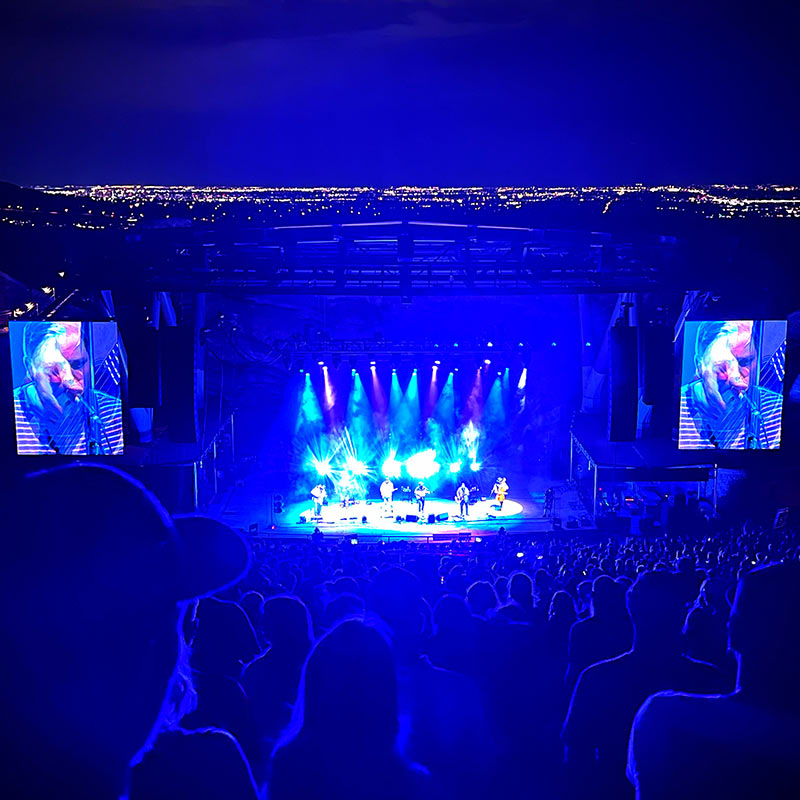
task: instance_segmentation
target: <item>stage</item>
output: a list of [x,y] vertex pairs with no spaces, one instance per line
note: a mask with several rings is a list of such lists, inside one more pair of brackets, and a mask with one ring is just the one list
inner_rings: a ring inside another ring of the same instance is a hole
[[[274,537],[308,539],[316,527],[327,537],[336,538],[351,534],[370,540],[442,541],[495,535],[502,527],[510,534],[518,535],[547,533],[562,527],[587,529],[595,526],[576,522],[586,513],[574,489],[561,484],[556,486],[553,516],[545,514],[543,490],[530,492],[526,498],[506,499],[501,511],[492,498],[481,499],[469,506],[469,517],[461,518],[458,504],[453,500],[428,497],[422,515],[418,514],[416,501],[402,499],[394,502],[390,513],[378,499],[360,501],[346,508],[332,502],[322,508],[321,519],[314,520],[311,499],[286,504],[280,514],[270,513],[270,491],[257,484],[239,487],[221,506],[211,511],[222,520],[242,530]],[[430,513],[434,515],[435,522],[428,522]]]

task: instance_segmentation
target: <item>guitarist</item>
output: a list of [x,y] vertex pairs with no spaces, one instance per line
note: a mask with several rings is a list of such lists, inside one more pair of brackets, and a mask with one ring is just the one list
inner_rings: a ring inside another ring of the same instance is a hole
[[418,513],[422,514],[424,510],[425,502],[425,496],[429,493],[429,489],[420,481],[414,491],[415,496],[417,500],[418,506]]
[[467,517],[469,508],[469,496],[470,492],[469,489],[463,481],[458,488],[454,499],[459,502],[460,510],[460,515],[463,517]]

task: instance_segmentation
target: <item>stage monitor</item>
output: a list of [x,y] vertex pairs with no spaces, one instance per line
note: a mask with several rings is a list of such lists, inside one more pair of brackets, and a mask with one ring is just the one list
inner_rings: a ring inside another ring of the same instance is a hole
[[781,423],[787,328],[786,321],[764,320],[727,320],[723,321],[692,321],[685,324],[681,379],[678,446],[682,449],[778,449],[781,441]]
[[120,387],[125,367],[116,322],[11,321],[9,327],[13,397],[18,455],[118,455],[123,453],[123,437]]

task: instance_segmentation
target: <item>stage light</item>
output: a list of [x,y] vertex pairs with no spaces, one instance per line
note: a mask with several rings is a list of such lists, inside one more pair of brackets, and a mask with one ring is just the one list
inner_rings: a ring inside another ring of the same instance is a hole
[[392,454],[390,457],[385,460],[382,466],[382,471],[385,477],[392,478],[399,478],[401,473],[402,463],[396,460]]
[[376,361],[372,360],[369,362],[371,367],[375,367],[376,365]]
[[460,371],[459,370],[458,366],[457,368],[456,366],[453,371],[456,372]]
[[459,343],[458,342],[454,342],[453,346],[456,348],[459,347]]
[[368,468],[366,464],[351,456],[346,456],[345,463],[346,469],[355,475],[363,476],[367,474]]
[[491,364],[491,360],[487,358],[486,360],[485,358],[483,363],[486,365],[490,365]]
[[557,345],[557,342],[553,341],[552,343],[551,341],[551,346],[554,347],[558,346]]
[[476,543],[480,543],[482,542],[482,538],[480,537],[476,537],[475,540]]
[[522,552],[517,552],[516,557],[517,555],[517,558],[521,559],[524,557],[524,553]]
[[25,308],[28,310],[33,310],[35,306],[36,305],[32,302],[26,302],[25,304]]
[[440,466],[436,460],[436,451],[432,449],[428,449],[417,453],[406,460],[405,465],[408,475],[413,478],[422,479],[429,478],[440,470]]
[[489,341],[488,343],[487,341],[487,346],[491,348],[492,346],[493,348],[493,342]]
[[397,369],[393,367],[392,369],[392,373],[396,374],[397,370]]
[[358,543],[358,539],[354,537],[350,539],[350,544],[353,545],[357,545]]
[[435,360],[434,364],[435,366],[439,366],[441,364],[440,360]]
[[453,462],[449,464],[449,469],[450,473],[458,473],[462,467],[462,463],[460,462]]
[[470,469],[474,472],[476,472],[480,470],[481,466],[480,462],[474,461],[470,463]]
[[42,287],[42,292],[49,295],[53,293],[55,288],[47,286],[43,286],[45,287]]
[[585,344],[586,347],[591,347],[591,343],[590,341],[586,341]]
[[351,375],[354,376],[356,375],[356,370],[357,369],[353,368],[351,370]]
[[502,371],[498,370],[497,374],[498,376],[502,376]]
[[330,477],[332,473],[332,468],[328,460],[319,460],[312,456],[312,463],[315,469],[320,476]]
[[325,362],[322,360],[317,361],[318,365],[323,367],[325,366]]

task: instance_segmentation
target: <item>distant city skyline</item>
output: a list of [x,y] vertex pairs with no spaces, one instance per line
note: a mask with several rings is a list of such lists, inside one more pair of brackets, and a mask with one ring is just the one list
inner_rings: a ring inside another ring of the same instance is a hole
[[645,185],[591,187],[284,187],[176,186],[123,184],[76,186],[39,186],[33,191],[19,190],[0,205],[0,224],[55,227],[70,226],[86,229],[129,228],[157,223],[168,227],[230,223],[240,226],[342,222],[348,224],[380,220],[405,219],[527,226],[611,224],[617,219],[639,219],[736,220],[755,219],[800,220],[800,186],[778,185],[649,186]]

